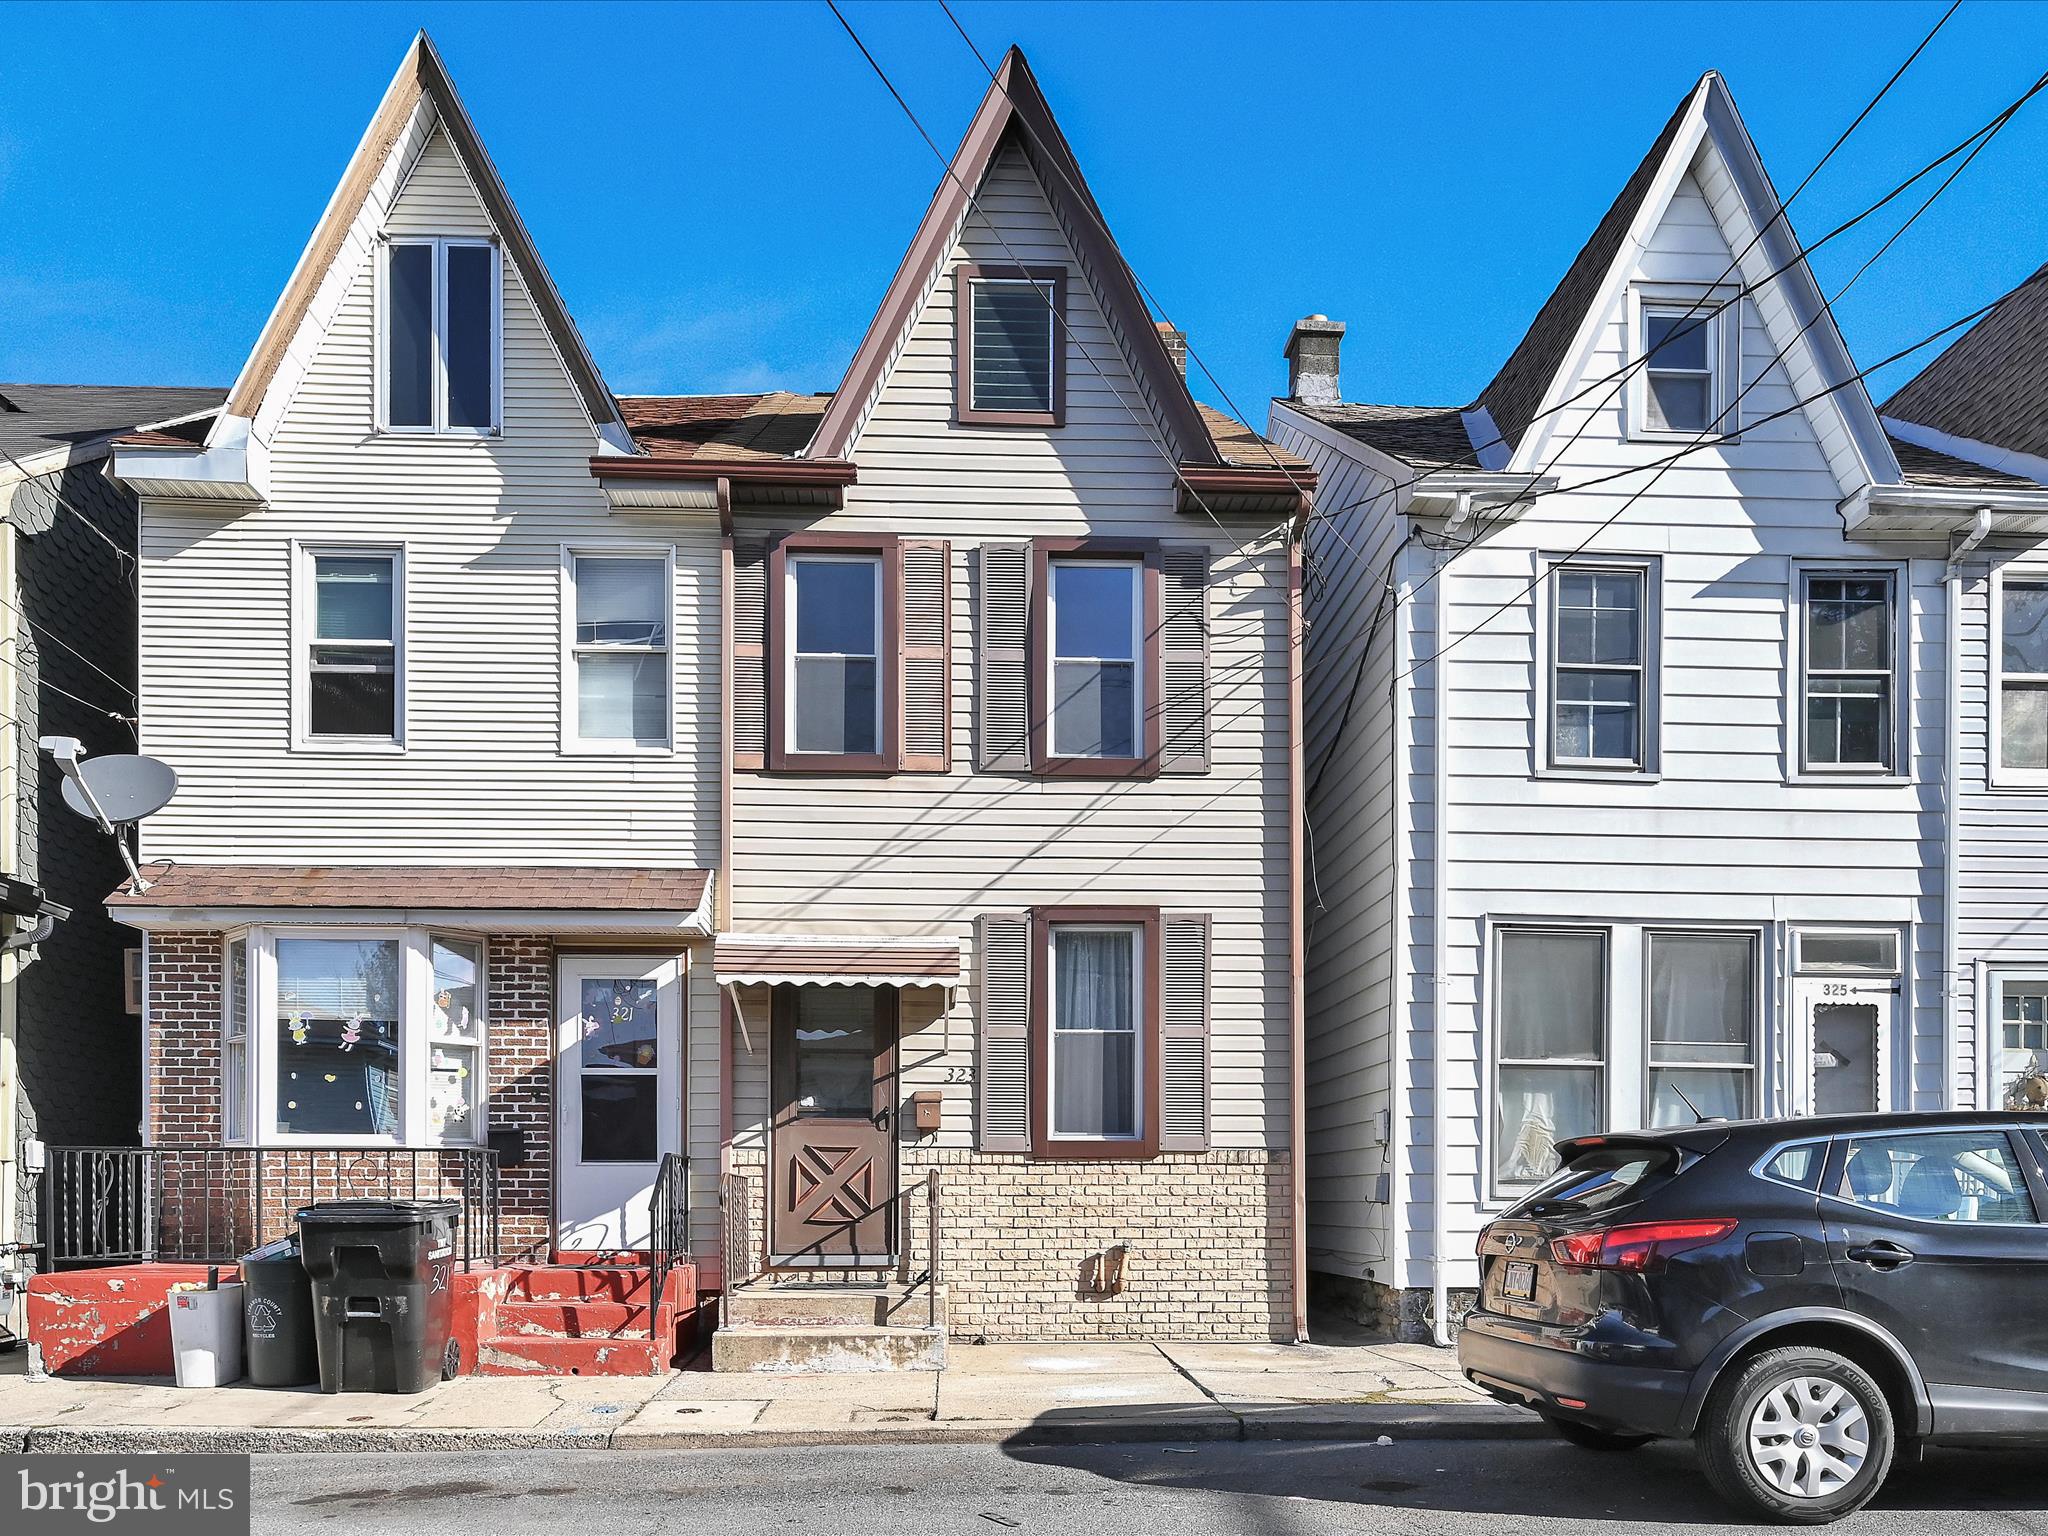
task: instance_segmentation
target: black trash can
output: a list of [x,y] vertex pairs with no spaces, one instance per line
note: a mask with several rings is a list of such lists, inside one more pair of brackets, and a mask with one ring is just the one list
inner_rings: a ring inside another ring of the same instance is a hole
[[297,1212],[303,1263],[311,1280],[320,1384],[323,1392],[358,1391],[417,1393],[457,1373],[456,1345],[450,1338],[454,1237],[461,1209],[456,1201],[353,1199],[321,1202]]
[[240,1261],[244,1291],[244,1322],[247,1376],[253,1384],[266,1387],[299,1386],[319,1379],[310,1279],[302,1263],[298,1238],[290,1235],[245,1254]]

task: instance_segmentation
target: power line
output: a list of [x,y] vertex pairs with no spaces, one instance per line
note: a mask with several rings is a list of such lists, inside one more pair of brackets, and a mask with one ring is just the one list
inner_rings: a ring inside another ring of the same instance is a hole
[[[46,492],[57,506],[73,515],[94,536],[113,550],[120,562],[124,580],[128,573],[128,568],[136,564],[136,557],[105,532],[86,514],[78,510],[53,485],[45,488]],[[23,478],[24,483],[46,479],[51,471],[40,475],[33,473],[7,449],[0,447],[0,458],[4,458]]]

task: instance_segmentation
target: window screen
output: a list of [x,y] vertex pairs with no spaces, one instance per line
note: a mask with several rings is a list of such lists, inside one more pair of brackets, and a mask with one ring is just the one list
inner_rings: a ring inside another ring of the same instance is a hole
[[980,278],[971,281],[972,366],[971,375],[972,408],[977,411],[1049,413],[1053,410],[1054,308],[1055,284],[1033,280]]

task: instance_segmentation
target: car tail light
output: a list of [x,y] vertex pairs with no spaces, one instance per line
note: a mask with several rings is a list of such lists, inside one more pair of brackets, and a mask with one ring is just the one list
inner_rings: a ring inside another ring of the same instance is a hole
[[1739,1225],[1735,1218],[1706,1218],[1627,1225],[1554,1237],[1549,1246],[1552,1261],[1568,1267],[1615,1269],[1641,1273],[1658,1268],[1670,1257],[1720,1240]]

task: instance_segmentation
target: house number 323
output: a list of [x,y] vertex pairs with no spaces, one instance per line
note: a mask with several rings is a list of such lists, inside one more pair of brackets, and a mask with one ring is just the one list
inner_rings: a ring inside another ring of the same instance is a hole
[[944,1082],[951,1084],[967,1084],[973,1082],[973,1070],[971,1066],[950,1066],[945,1069]]

